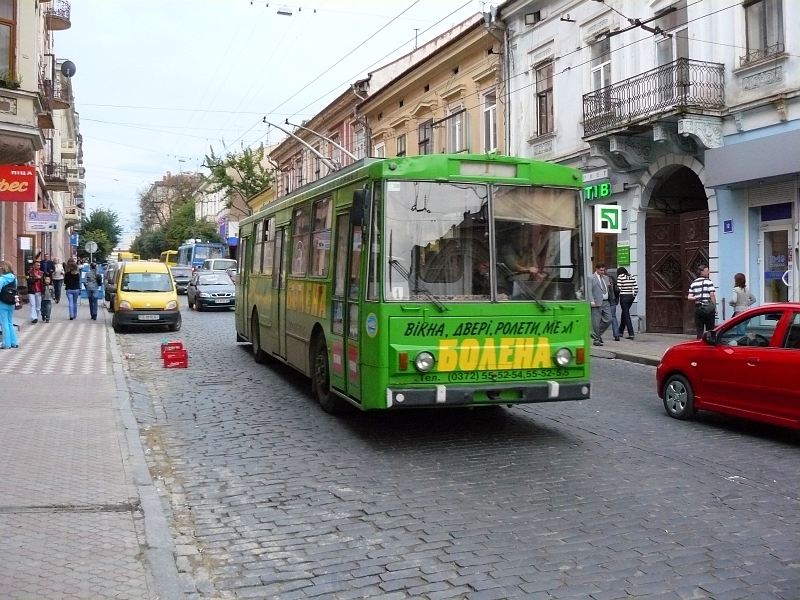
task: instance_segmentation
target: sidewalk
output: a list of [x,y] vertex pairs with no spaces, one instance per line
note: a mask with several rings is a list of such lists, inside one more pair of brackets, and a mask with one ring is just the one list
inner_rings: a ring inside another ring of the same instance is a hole
[[676,344],[696,339],[694,335],[672,334],[656,334],[640,333],[636,335],[634,340],[629,340],[623,337],[616,342],[608,330],[604,336],[604,346],[592,346],[591,353],[592,357],[623,360],[657,367],[661,358],[668,348]]
[[183,598],[174,557],[174,545],[163,509],[147,468],[122,369],[120,353],[109,324],[111,316],[100,307],[97,322],[90,320],[87,300],[82,300],[77,321],[69,321],[66,299],[53,307],[51,323],[30,324],[27,305],[15,313],[15,322],[20,324],[18,349],[0,350],[0,565],[0,598],[99,598],[134,599]]

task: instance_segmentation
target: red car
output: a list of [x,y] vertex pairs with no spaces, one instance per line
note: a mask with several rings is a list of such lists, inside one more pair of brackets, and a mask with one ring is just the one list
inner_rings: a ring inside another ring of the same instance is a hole
[[677,419],[691,419],[698,410],[707,410],[800,430],[800,303],[776,303],[750,309],[718,326],[714,331],[706,332],[703,339],[679,344],[666,351],[656,371],[657,390],[669,415]]

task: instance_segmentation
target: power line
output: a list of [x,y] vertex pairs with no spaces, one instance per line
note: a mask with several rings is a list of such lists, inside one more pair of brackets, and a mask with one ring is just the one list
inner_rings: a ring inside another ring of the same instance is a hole
[[[323,73],[328,71],[365,44],[394,22],[401,16],[420,2],[420,0],[414,0],[413,4],[412,4],[398,15],[392,19],[382,27],[376,31],[365,40],[348,52],[341,58],[336,61],[329,67],[323,71]],[[301,92],[316,82],[318,78],[315,78],[268,113],[270,115],[284,105],[290,100],[295,97]]]

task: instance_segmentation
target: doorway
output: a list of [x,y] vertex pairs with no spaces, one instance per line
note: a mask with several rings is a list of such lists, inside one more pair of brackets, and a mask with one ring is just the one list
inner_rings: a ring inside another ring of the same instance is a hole
[[793,232],[791,225],[769,225],[763,228],[760,234],[760,272],[763,294],[763,303],[798,301],[798,276],[796,272],[797,265],[794,264],[792,253],[794,247]]
[[709,263],[709,216],[708,203],[704,188],[696,174],[689,168],[681,166],[664,176],[652,193],[646,214],[645,236],[647,331],[653,333],[690,334],[695,332],[693,303],[686,300],[688,287],[695,278],[697,269],[700,265]]

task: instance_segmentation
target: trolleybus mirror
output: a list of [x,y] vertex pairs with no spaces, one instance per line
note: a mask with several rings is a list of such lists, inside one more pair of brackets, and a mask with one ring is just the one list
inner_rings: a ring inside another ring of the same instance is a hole
[[365,189],[356,189],[353,194],[353,203],[351,209],[351,224],[354,226],[364,226],[368,220],[371,200],[371,195],[369,190]]

